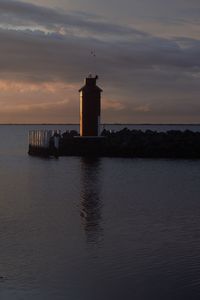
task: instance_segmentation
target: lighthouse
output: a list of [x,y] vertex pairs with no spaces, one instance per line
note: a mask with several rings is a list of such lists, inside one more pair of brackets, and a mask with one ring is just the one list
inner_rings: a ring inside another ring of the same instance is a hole
[[90,137],[92,136],[94,137],[99,136],[100,132],[100,126],[101,104],[101,95],[102,89],[97,86],[96,84],[98,77],[99,76],[92,77],[92,75],[89,75],[85,80],[85,85],[79,90],[80,96],[80,136],[84,137],[86,136]]

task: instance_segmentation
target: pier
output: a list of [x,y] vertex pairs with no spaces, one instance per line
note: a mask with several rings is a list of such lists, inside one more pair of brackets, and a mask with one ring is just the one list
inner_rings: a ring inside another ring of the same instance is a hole
[[124,128],[123,130],[116,132],[111,132],[104,129],[99,137],[80,137],[76,131],[67,131],[63,133],[57,130],[47,131],[43,130],[31,131],[29,134],[29,154],[37,156],[87,156],[110,157],[121,157],[144,158],[191,158],[200,159],[200,132],[193,132],[189,130],[183,131],[178,131],[172,130],[165,132],[159,132],[148,130],[144,132],[140,130],[131,130]]

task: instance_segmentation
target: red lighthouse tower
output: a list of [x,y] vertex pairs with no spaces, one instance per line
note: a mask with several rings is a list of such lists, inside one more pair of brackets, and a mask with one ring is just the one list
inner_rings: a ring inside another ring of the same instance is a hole
[[98,76],[94,77],[93,78],[90,74],[85,80],[85,85],[79,90],[80,96],[80,136],[98,136],[100,132],[100,124],[101,104],[101,95],[102,89],[97,86],[96,83]]

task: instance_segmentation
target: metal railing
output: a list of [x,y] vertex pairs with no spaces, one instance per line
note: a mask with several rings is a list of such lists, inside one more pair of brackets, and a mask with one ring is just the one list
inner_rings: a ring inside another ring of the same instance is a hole
[[42,148],[48,149],[50,145],[50,141],[51,139],[56,133],[60,135],[61,133],[61,131],[59,130],[30,130],[29,133],[28,138],[29,146],[33,147]]

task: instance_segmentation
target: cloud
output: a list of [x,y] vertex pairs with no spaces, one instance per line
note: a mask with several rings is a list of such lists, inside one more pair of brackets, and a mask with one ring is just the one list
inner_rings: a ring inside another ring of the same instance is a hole
[[141,36],[146,35],[144,32],[125,26],[110,23],[100,19],[90,14],[73,12],[69,13],[58,11],[54,9],[35,5],[34,4],[11,0],[12,1],[0,0],[0,6],[1,22],[4,26],[6,25],[9,27],[14,26],[21,27],[19,26],[28,27],[36,27],[41,26],[47,29],[52,31],[63,30],[59,32],[62,32],[71,30],[75,28],[81,29],[81,32],[87,31],[86,32],[102,34],[123,34],[127,35],[134,34]]
[[[55,74],[59,70],[64,71],[61,65],[66,63],[67,68],[71,62],[75,70],[77,64],[80,69],[85,68],[91,58],[89,49],[96,48],[97,58],[97,67],[102,66],[102,63],[110,62],[106,67],[118,67],[117,64],[123,65],[124,69],[136,68],[139,69],[160,66],[188,68],[200,67],[198,56],[200,48],[200,40],[181,37],[176,39],[160,38],[153,36],[127,26],[122,26],[105,22],[93,20],[91,15],[89,15],[90,19],[83,14],[70,14],[62,13],[52,9],[22,2],[16,1],[0,0],[0,4],[1,24],[12,24],[13,20],[12,15],[16,18],[18,26],[11,29],[2,28],[0,32],[2,56],[1,63],[4,67],[11,65],[14,69],[21,68],[34,64],[33,73],[43,67],[55,70]],[[32,27],[32,30],[24,29],[19,30],[19,22],[25,25],[32,22],[32,25],[46,25],[60,30],[53,32],[46,32],[41,30],[37,30]],[[76,32],[63,31],[63,24],[67,28],[71,26],[77,28],[80,33],[85,27],[92,35],[89,35],[80,37]],[[109,41],[104,39],[104,32],[109,36]],[[111,39],[116,33],[119,38],[116,40]],[[5,58],[13,63],[5,64]],[[98,33],[98,39],[91,33]],[[19,58],[19,63],[16,62]]]
[[150,108],[149,104],[145,104],[147,105],[143,105],[135,107],[134,110],[137,112],[141,112],[145,113],[150,112]]
[[[110,120],[112,112],[118,119],[135,120],[136,116],[153,120],[168,111],[168,116],[170,120],[172,108],[176,115],[188,111],[192,119],[199,107],[197,103],[200,95],[199,87],[200,81],[200,63],[199,59],[200,43],[199,38],[181,37],[159,37],[134,28],[130,26],[114,24],[92,15],[72,12],[67,13],[48,8],[22,2],[0,0],[0,78],[0,98],[5,97],[14,104],[10,99],[15,97],[15,102],[19,100],[19,95],[23,93],[24,107],[28,105],[31,111],[35,112],[35,106],[44,113],[43,106],[52,116],[55,109],[50,103],[55,101],[57,105],[57,120],[62,115],[63,119],[65,114],[58,109],[64,105],[68,108],[68,117],[74,116],[73,109],[77,109],[78,89],[84,77],[91,72],[100,74],[101,84],[104,90],[105,98],[103,106],[105,118]],[[96,59],[90,55],[92,49],[96,49]],[[65,102],[66,98],[69,94],[69,101]],[[183,98],[188,100],[182,102]],[[191,109],[187,109],[190,105]]]
[[119,111],[125,109],[125,105],[119,101],[111,100],[109,100],[105,99],[102,104],[102,105],[103,110],[115,110]]
[[[61,38],[59,35],[51,34],[46,35],[42,32],[23,31],[0,29],[0,37],[1,41],[0,48],[1,53],[0,60],[0,72],[5,75],[12,73],[20,78],[34,81],[65,80],[73,81],[80,80],[80,75],[87,74],[92,68],[95,68],[107,77],[124,81],[130,81],[129,75],[133,75],[137,71],[139,76],[143,76],[142,71],[151,69],[152,73],[161,75],[163,67],[168,74],[175,69],[179,69],[181,78],[187,72],[193,74],[199,72],[200,66],[199,58],[200,41],[192,39],[183,39],[171,40],[152,37],[124,43],[98,41],[89,37],[82,38],[73,36],[73,37],[67,35]],[[90,56],[91,44],[96,50],[97,56],[96,58],[95,67]]]
[[27,122],[39,122],[66,123],[66,115],[69,114],[67,117],[70,122],[78,122],[78,100],[74,99],[74,90],[78,90],[78,86],[73,85],[60,82],[43,82],[39,83],[23,82],[8,80],[0,80],[0,118],[1,122],[5,122],[5,120],[10,123],[16,122],[20,123]]

